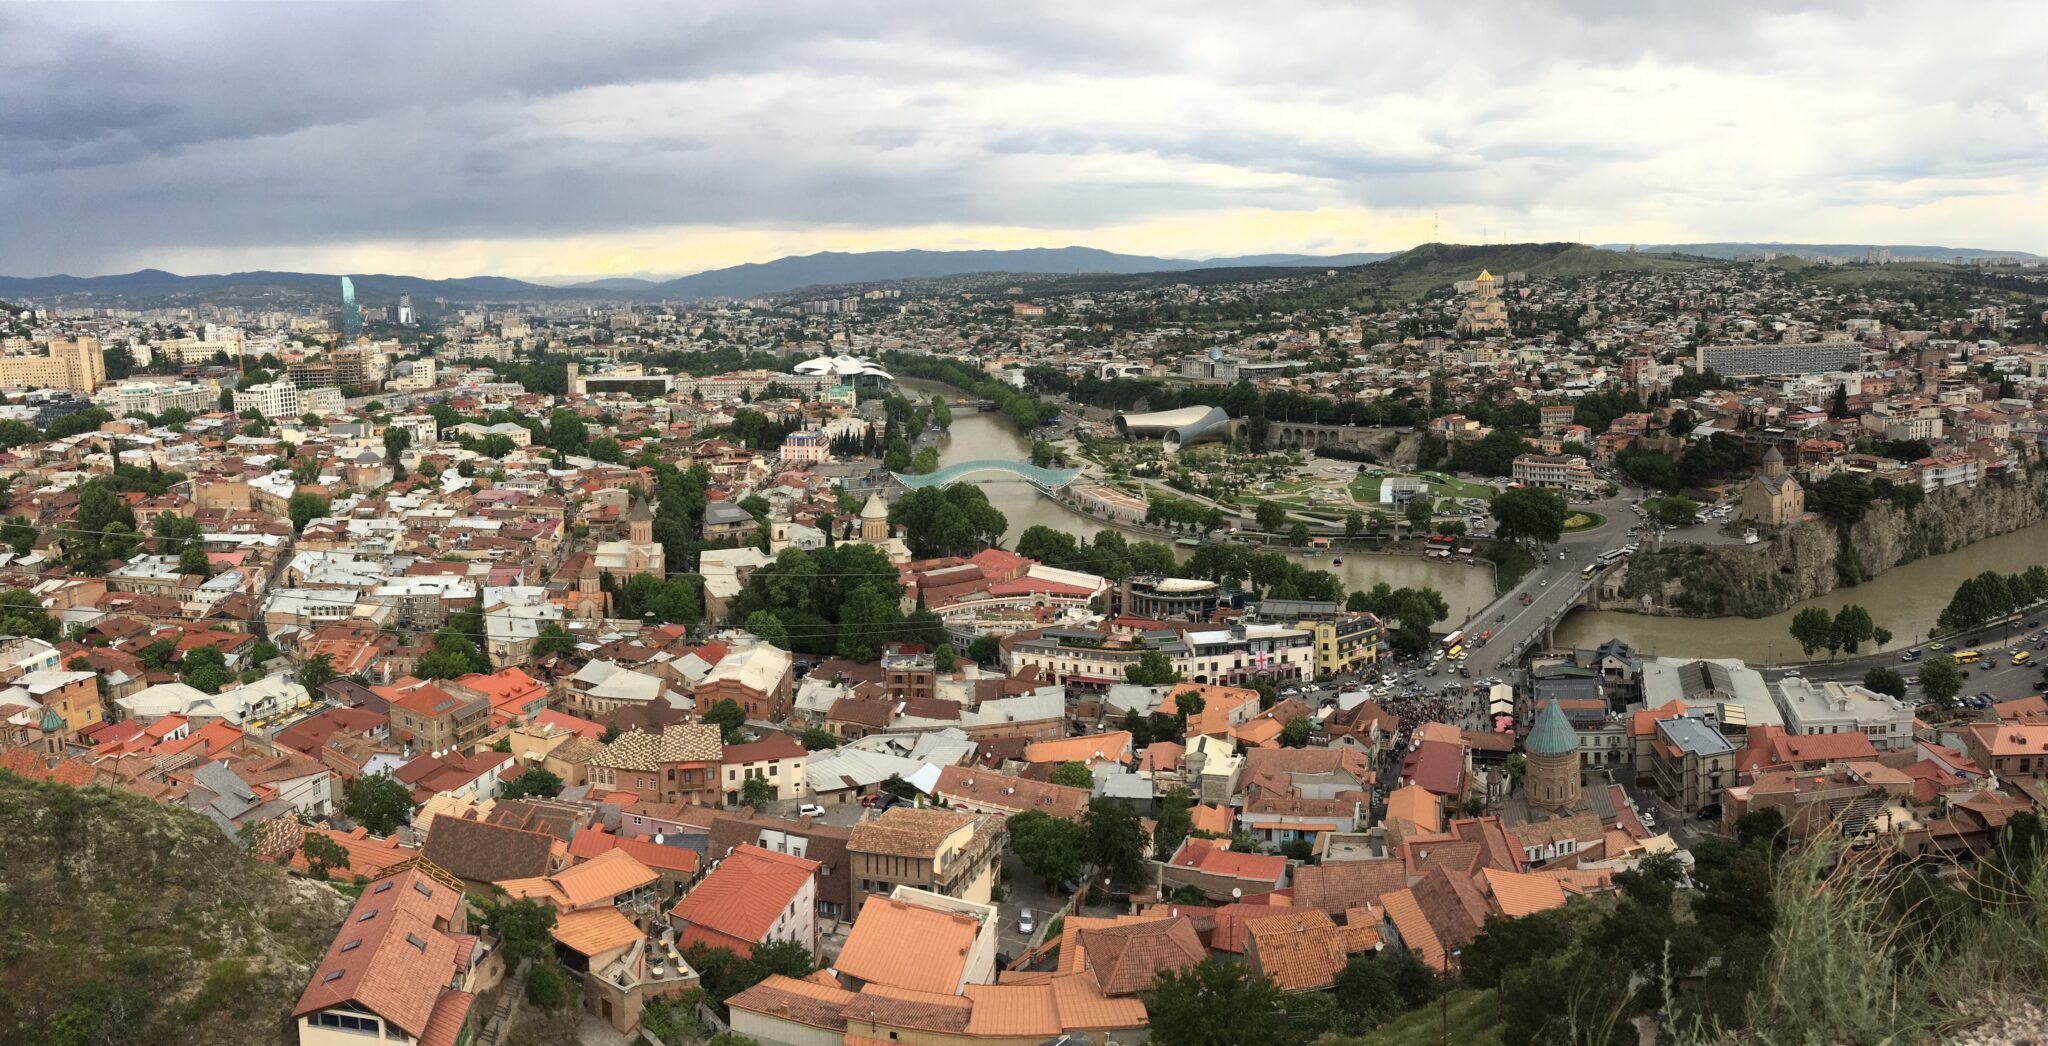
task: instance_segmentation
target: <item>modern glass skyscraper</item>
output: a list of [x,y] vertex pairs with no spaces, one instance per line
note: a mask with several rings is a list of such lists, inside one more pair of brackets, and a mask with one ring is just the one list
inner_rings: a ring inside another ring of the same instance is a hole
[[341,279],[343,334],[352,338],[360,331],[361,317],[352,282],[349,277],[343,275]]

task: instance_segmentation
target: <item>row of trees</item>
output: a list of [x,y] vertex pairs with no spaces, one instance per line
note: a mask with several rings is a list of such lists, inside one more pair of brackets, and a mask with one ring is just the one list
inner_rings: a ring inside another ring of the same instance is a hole
[[1547,543],[1558,541],[1568,510],[1564,498],[1554,490],[1535,488],[1503,490],[1491,499],[1490,512],[1495,521],[1497,538],[1505,541],[1530,540]]
[[1081,537],[1043,525],[1032,525],[1018,537],[1015,552],[1055,568],[1087,571],[1117,582],[1133,574],[1171,574],[1176,567],[1170,547],[1157,542],[1128,540],[1121,532],[1107,529],[1099,531],[1091,538]]
[[1937,619],[1937,628],[1953,631],[1968,630],[1999,619],[2048,599],[2048,566],[2036,564],[2019,573],[2008,575],[1987,571],[1963,581]]
[[1010,847],[1025,868],[1055,890],[1071,889],[1091,867],[1115,884],[1131,886],[1142,882],[1154,841],[1136,814],[1127,806],[1113,799],[1095,798],[1079,820],[1054,817],[1040,811],[1029,811],[1011,816],[1007,823]]
[[1788,629],[1808,657],[1823,649],[1832,657],[1843,651],[1853,654],[1866,642],[1881,647],[1890,642],[1892,635],[1888,630],[1876,624],[1867,609],[1850,603],[1831,615],[1824,607],[1809,607],[1796,613]]

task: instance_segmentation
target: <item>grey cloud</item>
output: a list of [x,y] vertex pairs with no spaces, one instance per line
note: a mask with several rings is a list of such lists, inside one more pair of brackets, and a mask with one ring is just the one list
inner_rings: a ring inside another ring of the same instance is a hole
[[[1609,206],[1628,193],[1665,207],[1685,197],[1732,207],[1750,193],[1765,211],[1784,205],[1786,186],[1728,184],[1665,156],[1670,143],[1628,137],[1592,113],[1560,111],[1553,78],[1581,70],[1644,76],[1643,92],[1703,70],[1811,84],[1818,75],[1910,100],[2009,80],[1981,112],[2015,133],[1961,140],[1927,109],[1900,108],[1894,133],[1822,156],[1829,205],[1857,206],[1895,179],[2043,175],[2040,93],[2013,56],[1977,55],[1967,67],[1897,49],[1934,7],[1730,9],[1701,4],[1540,4],[1512,9],[1199,3],[970,6],[929,1],[881,8],[843,3],[550,5],[516,3],[0,5],[0,38],[10,41],[10,69],[0,77],[0,272],[100,271],[109,259],[190,247],[616,233],[687,224],[775,227],[1001,224],[1071,229],[1216,208]],[[1262,120],[1293,105],[1325,123]],[[1418,114],[1381,104],[1405,98],[1440,103]]]

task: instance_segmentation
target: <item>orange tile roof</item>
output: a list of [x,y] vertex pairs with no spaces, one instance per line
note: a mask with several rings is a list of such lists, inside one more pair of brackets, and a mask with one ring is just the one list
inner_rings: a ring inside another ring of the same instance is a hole
[[1205,831],[1221,836],[1230,834],[1230,825],[1231,813],[1227,807],[1204,803],[1190,808],[1191,830]]
[[1487,867],[1480,872],[1497,912],[1508,917],[1518,917],[1563,906],[1565,902],[1564,890],[1557,880],[1536,874],[1511,872]]
[[1085,969],[1085,947],[1080,943],[1082,930],[1099,930],[1163,920],[1169,917],[1165,913],[1148,913],[1140,915],[1122,915],[1107,917],[1069,916],[1062,921],[1062,932],[1060,942],[1058,972],[1064,974],[1077,973]]
[[294,1009],[294,1018],[347,1003],[359,1004],[415,1038],[424,1035],[441,994],[459,967],[456,941],[435,927],[436,921],[450,919],[461,902],[461,891],[439,882],[418,868],[409,868],[378,881],[360,894]]
[[1110,731],[1099,734],[1032,742],[1026,746],[1024,758],[1028,763],[1051,763],[1080,762],[1092,767],[1101,762],[1122,763],[1129,752],[1132,736],[1128,731]]
[[442,991],[430,1016],[426,1030],[419,1036],[419,1046],[453,1046],[463,1029],[475,996],[470,993],[452,990]]
[[1183,683],[1176,686],[1161,702],[1158,710],[1169,715],[1177,714],[1179,694],[1198,694],[1203,700],[1203,709],[1187,721],[1187,734],[1222,736],[1230,731],[1233,713],[1248,703],[1256,707],[1258,693],[1252,689],[1209,684]]
[[1381,942],[1380,927],[1383,915],[1381,910],[1372,906],[1347,909],[1345,916],[1345,923],[1339,930],[1345,950],[1350,955],[1377,949]]
[[613,907],[597,907],[560,914],[550,932],[556,941],[588,958],[630,945],[642,935],[642,931],[629,919]]
[[1436,795],[1420,785],[1409,785],[1396,789],[1387,796],[1385,820],[1403,819],[1424,831],[1433,833],[1442,831],[1441,805]]
[[836,960],[835,969],[866,982],[914,991],[952,993],[959,989],[980,924],[972,917],[961,913],[924,907],[880,896],[870,896],[863,905]]
[[1283,913],[1248,921],[1248,958],[1254,958],[1258,968],[1284,991],[1304,991],[1329,987],[1346,962],[1346,949],[1334,923],[1326,913],[1310,909],[1294,909]]
[[1230,736],[1245,744],[1257,747],[1271,746],[1284,730],[1284,724],[1276,719],[1266,718],[1257,718],[1240,725],[1230,731]]
[[743,1010],[826,1030],[843,1031],[847,1025],[843,1010],[857,998],[856,994],[835,985],[808,979],[794,979],[776,973],[727,1001],[728,1008]]
[[598,825],[575,833],[569,844],[570,855],[580,861],[592,859],[612,849],[624,850],[645,865],[659,872],[668,872],[686,875],[694,874],[700,862],[697,852],[686,847],[662,845],[643,838],[613,835]]
[[1433,970],[1445,970],[1446,954],[1437,935],[1425,916],[1412,890],[1404,888],[1384,895],[1382,901],[1388,920],[1393,923],[1403,945],[1420,953],[1424,964]]
[[613,849],[551,876],[499,881],[498,885],[514,897],[546,900],[565,910],[573,910],[609,901],[618,895],[656,882],[660,875],[623,849]]
[[691,932],[705,929],[726,940],[705,942],[731,948],[743,957],[751,954],[751,946],[761,943],[781,914],[797,901],[806,886],[813,883],[821,863],[743,843],[724,859],[674,907],[671,914],[685,924],[678,943],[688,944]]
[[1285,876],[1286,858],[1276,855],[1238,853],[1210,840],[1190,838],[1185,841],[1170,863],[1175,866],[1236,878],[1278,883]]

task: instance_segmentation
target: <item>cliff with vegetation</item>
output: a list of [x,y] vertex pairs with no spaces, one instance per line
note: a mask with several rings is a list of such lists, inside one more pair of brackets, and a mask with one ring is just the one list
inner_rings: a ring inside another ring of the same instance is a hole
[[[1905,563],[1961,549],[1970,544],[2048,520],[2048,470],[2037,469],[2029,478],[1991,480],[1973,488],[1953,488],[1931,494],[1917,504],[1876,500],[1851,524],[1815,514],[1761,544],[1673,545],[1633,556],[1622,587],[1626,609],[1682,616],[1766,616],[1781,612],[1798,602],[1865,581]],[[1929,593],[1929,598],[1947,599],[1947,593]]]
[[121,792],[36,783],[0,772],[0,1012],[0,1041],[77,1044],[174,1042],[228,1046],[296,1041],[287,1015],[346,912],[346,899],[326,884],[288,878],[280,869],[251,859],[202,815]]

